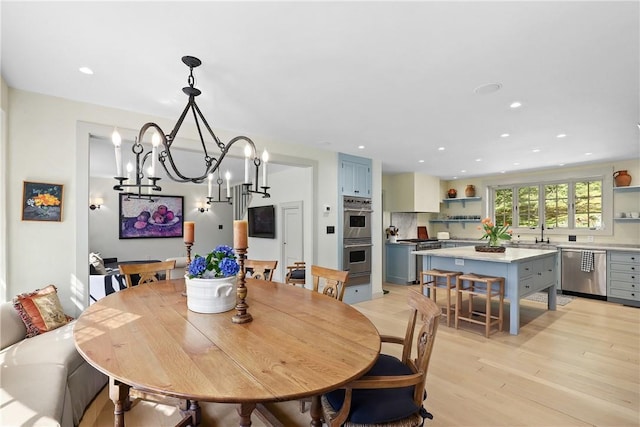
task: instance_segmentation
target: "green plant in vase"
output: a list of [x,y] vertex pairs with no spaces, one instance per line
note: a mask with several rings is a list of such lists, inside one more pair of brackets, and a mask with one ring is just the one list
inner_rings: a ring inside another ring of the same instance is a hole
[[482,225],[477,227],[480,230],[484,230],[484,235],[480,238],[488,240],[488,247],[496,247],[500,246],[500,240],[511,240],[512,234],[512,230],[509,229],[509,225],[508,223],[502,226],[495,225],[488,216],[480,222]]

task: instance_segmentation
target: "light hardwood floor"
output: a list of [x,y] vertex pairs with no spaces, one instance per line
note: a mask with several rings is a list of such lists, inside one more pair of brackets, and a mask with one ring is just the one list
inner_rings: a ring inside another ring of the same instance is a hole
[[[428,398],[424,403],[435,419],[425,421],[425,426],[640,426],[640,309],[587,299],[578,298],[554,312],[548,312],[544,303],[525,301],[521,303],[521,327],[519,336],[508,335],[508,301],[505,306],[505,332],[492,334],[489,339],[471,330],[474,326],[465,324],[463,329],[448,328],[443,317],[438,331],[427,381]],[[390,292],[383,297],[354,305],[369,317],[382,334],[403,335],[407,319],[406,290],[412,287],[385,284],[384,288]],[[180,419],[175,408],[138,401],[126,417],[127,426],[168,426]],[[104,389],[85,414],[80,427],[113,425],[112,406]],[[237,417],[234,405],[203,403],[203,426],[237,426]],[[296,401],[268,405],[278,414],[285,426],[309,426],[308,412],[300,415]],[[253,426],[264,425],[254,414]],[[389,347],[383,347],[384,352],[398,354]]]

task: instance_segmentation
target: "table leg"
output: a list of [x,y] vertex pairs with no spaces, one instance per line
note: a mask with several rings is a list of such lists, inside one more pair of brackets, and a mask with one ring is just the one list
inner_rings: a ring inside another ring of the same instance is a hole
[[240,417],[240,427],[249,427],[252,425],[251,421],[251,417],[252,413],[256,406],[256,403],[243,403],[239,405],[237,410]]
[[322,422],[321,418],[322,414],[321,407],[320,396],[319,395],[311,397],[311,405],[310,410],[311,420],[310,427],[322,427]]
[[129,399],[129,394],[130,386],[120,382],[110,376],[109,381],[109,396],[114,404],[114,427],[125,427],[124,412],[130,409],[131,403]]

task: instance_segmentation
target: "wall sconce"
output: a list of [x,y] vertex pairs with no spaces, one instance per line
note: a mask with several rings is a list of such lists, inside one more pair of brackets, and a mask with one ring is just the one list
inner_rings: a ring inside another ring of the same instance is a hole
[[196,209],[201,213],[208,212],[209,210],[209,208],[207,206],[205,209],[204,204],[205,203],[199,202],[198,202],[197,207]]
[[103,204],[103,200],[101,198],[97,198],[95,199],[94,199],[93,203],[90,204],[89,208],[92,210],[100,209],[101,205]]

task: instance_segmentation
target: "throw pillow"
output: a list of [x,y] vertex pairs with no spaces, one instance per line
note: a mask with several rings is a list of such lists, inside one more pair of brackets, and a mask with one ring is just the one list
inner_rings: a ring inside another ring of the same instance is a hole
[[90,263],[96,270],[98,275],[103,275],[107,274],[107,272],[102,258],[99,253],[93,253],[93,252],[89,254],[89,259]]
[[33,292],[21,294],[14,297],[13,302],[14,308],[17,310],[27,329],[27,338],[35,336],[58,328],[66,324],[74,318],[65,315],[57,294],[57,289],[54,285],[50,285],[42,289]]

